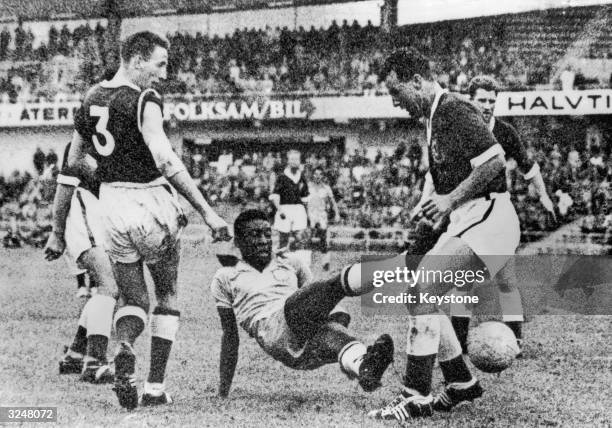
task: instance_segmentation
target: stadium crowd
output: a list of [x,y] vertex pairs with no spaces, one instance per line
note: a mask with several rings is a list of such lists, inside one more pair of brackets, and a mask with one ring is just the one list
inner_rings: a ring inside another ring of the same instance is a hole
[[[508,48],[511,37],[505,33],[503,25],[495,26],[493,21],[480,25],[458,22],[435,25],[423,24],[401,27],[387,33],[369,23],[364,26],[344,20],[340,25],[335,22],[327,29],[303,28],[292,30],[286,28],[242,29],[224,37],[184,33],[167,34],[171,45],[169,63],[171,76],[162,89],[167,94],[187,94],[192,97],[241,92],[271,93],[300,92],[315,94],[374,94],[387,91],[377,80],[384,49],[411,44],[432,57],[440,82],[452,90],[465,91],[469,80],[476,74],[493,74],[505,87],[514,89],[542,84],[560,84],[562,79],[551,70],[561,54],[556,49],[541,49],[525,54]],[[85,87],[102,78],[111,63],[112,55],[105,50],[104,37],[105,27],[98,23],[93,29],[87,24],[70,31],[65,25],[59,30],[52,25],[47,39],[33,49],[34,35],[20,24],[12,34],[5,27],[0,33],[0,62],[7,61],[0,69],[0,102],[13,102],[31,100],[51,100],[77,96]],[[612,58],[612,48],[604,44],[584,54],[591,57]],[[576,85],[590,84],[609,87],[609,82],[589,82],[578,72],[571,70]]]
[[[305,153],[303,157],[303,167],[308,178],[316,166],[324,169],[327,181],[332,187],[340,212],[340,225],[351,228],[375,229],[382,228],[408,229],[412,227],[409,218],[410,212],[419,200],[424,175],[421,146],[416,142],[402,143],[393,152],[357,150],[345,152]],[[608,205],[611,200],[612,160],[601,147],[594,145],[581,151],[553,146],[538,147],[531,145],[527,151],[540,165],[549,193],[555,202],[558,222],[553,222],[540,203],[534,188],[525,181],[512,160],[508,161],[507,180],[520,220],[524,239],[534,239],[564,223],[581,218],[583,231],[601,233],[612,229],[612,219]],[[266,210],[272,209],[268,199],[273,175],[282,173],[285,163],[281,152],[251,152],[237,158],[227,149],[213,163],[198,153],[185,162],[201,190],[213,204],[256,206]],[[0,176],[0,226],[10,232],[5,239],[5,245],[14,245],[19,241],[41,246],[50,228],[50,208],[55,189],[55,180],[58,170],[58,155],[52,151],[45,154],[39,148],[33,156],[35,174],[15,172],[8,177]]]

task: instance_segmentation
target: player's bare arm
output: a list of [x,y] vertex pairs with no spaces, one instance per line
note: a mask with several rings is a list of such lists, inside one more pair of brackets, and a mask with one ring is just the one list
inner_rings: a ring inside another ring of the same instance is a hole
[[[79,182],[78,178],[71,176],[64,176],[60,174],[53,204],[53,228],[45,247],[44,252],[46,260],[51,261],[60,257],[63,253],[66,247],[64,236],[66,221],[70,207],[71,200],[76,186],[78,186]],[[81,167],[85,158],[85,154],[83,148],[83,139],[77,131],[74,130],[68,160],[68,169],[76,170]]]
[[544,207],[553,217],[556,222],[556,217],[554,209],[554,205],[547,192],[545,184],[540,170],[537,167],[537,172],[534,173],[533,177],[529,180],[534,186],[539,197],[540,202]]
[[185,167],[173,150],[163,130],[163,116],[160,108],[156,103],[148,102],[144,108],[142,127],[142,135],[153,156],[160,171],[164,176],[177,190],[197,211],[212,230],[216,240],[230,240],[227,223],[211,208],[188,173]]
[[238,359],[239,341],[239,334],[235,315],[232,309],[219,307],[217,308],[221,323],[223,333],[222,334],[220,357],[220,367],[219,371],[220,377],[219,388],[218,392],[219,396],[224,398],[228,396],[233,379]]
[[439,195],[434,193],[430,198],[423,206],[423,212],[426,217],[436,220],[446,216],[454,209],[473,198],[480,192],[486,189],[487,184],[499,174],[505,167],[505,158],[501,155],[497,155],[475,168],[471,173],[457,188],[447,195]]

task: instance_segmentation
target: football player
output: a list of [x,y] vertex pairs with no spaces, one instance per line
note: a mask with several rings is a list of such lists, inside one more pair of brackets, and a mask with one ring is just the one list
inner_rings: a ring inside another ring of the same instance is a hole
[[305,207],[309,193],[308,185],[305,178],[302,173],[301,156],[300,152],[296,150],[290,150],[287,154],[287,166],[282,173],[276,177],[272,193],[269,198],[277,209],[274,224],[274,228],[280,233],[279,248],[284,248],[288,246],[292,235],[295,240],[296,248],[294,249],[299,249],[299,245],[303,243],[304,235],[308,225],[308,219]]
[[223,331],[220,356],[220,372],[219,395],[224,398],[228,395],[237,363],[239,343],[238,324],[254,338],[267,354],[291,368],[305,370],[315,369],[323,365],[338,362],[342,371],[351,378],[357,378],[362,388],[369,392],[379,387],[382,375],[393,359],[393,343],[391,337],[384,333],[368,348],[347,330],[350,316],[336,307],[345,296],[362,294],[372,289],[371,284],[361,288],[361,269],[359,265],[348,266],[342,273],[326,280],[312,282],[312,275],[307,265],[293,254],[274,256],[272,250],[272,229],[266,213],[258,210],[246,210],[238,216],[234,224],[235,243],[243,258],[221,268],[216,273],[211,284],[211,291],[215,300]]
[[329,270],[330,264],[327,241],[328,217],[331,207],[334,215],[333,220],[337,223],[340,219],[339,210],[337,205],[331,188],[324,180],[324,170],[320,167],[316,167],[312,174],[312,180],[308,182],[309,194],[307,205],[308,219],[314,235],[317,240],[317,247],[323,255],[322,262],[324,270]]
[[[99,184],[94,174],[67,170],[67,161],[70,144],[65,147],[61,173],[57,177],[58,187],[54,203],[53,228],[45,248],[45,258],[50,261],[58,258],[63,252],[71,264],[86,270],[100,292],[94,293],[84,306],[79,319],[77,331],[72,344],[68,347],[59,363],[59,374],[81,373],[81,380],[92,383],[109,383],[113,381],[113,373],[107,362],[107,348],[112,326],[112,318],[116,303],[115,296],[117,289],[110,260],[104,249],[104,235],[98,198]],[[73,194],[68,208],[60,201],[61,195],[69,192]],[[63,208],[67,208],[67,212],[63,213],[58,212]]]
[[[417,269],[428,271],[463,271],[482,272],[493,277],[514,253],[519,243],[519,221],[504,185],[503,173],[505,166],[504,152],[488,129],[479,110],[469,102],[444,90],[436,83],[431,71],[429,60],[413,47],[394,51],[386,60],[381,74],[395,105],[407,110],[412,118],[426,118],[429,165],[425,189],[426,202],[421,205],[422,214],[436,223],[448,216],[449,223],[445,233],[440,236],[435,245],[422,259]],[[403,421],[412,417],[432,415],[433,410],[448,411],[460,402],[474,400],[482,395],[482,388],[465,363],[460,345],[449,318],[440,312],[436,304],[416,299],[416,303],[407,305],[409,310],[406,372],[401,393],[385,407],[370,412],[370,417]],[[418,280],[415,289],[418,293],[444,294],[453,286],[434,276],[427,281]],[[445,391],[434,398],[431,393],[432,372],[437,355],[446,384]]]
[[[555,218],[554,206],[547,192],[538,164],[527,156],[527,152],[515,128],[505,121],[494,116],[494,109],[499,89],[498,83],[490,76],[478,75],[471,80],[469,86],[469,92],[471,100],[481,111],[488,127],[504,150],[507,158],[515,159],[519,170],[523,173],[523,178],[533,184],[543,206],[553,219]],[[499,289],[499,297],[502,314],[502,319],[513,331],[521,348],[522,342],[522,324],[524,320],[523,311],[520,293],[513,280],[513,264],[511,260],[496,277],[495,282]],[[471,314],[471,309],[461,304],[451,305],[451,320],[463,349],[464,353],[467,352],[467,337]]]
[[146,327],[149,309],[149,297],[144,277],[144,264],[148,267],[153,279],[157,304],[152,313],[150,322],[151,338],[150,368],[141,401],[142,405],[170,404],[171,399],[164,386],[165,372],[171,349],[178,330],[180,313],[177,306],[177,279],[179,259],[179,236],[187,221],[178,199],[177,191],[191,204],[212,230],[214,240],[230,240],[227,224],[211,209],[172,148],[163,130],[162,99],[151,87],[166,77],[168,58],[168,42],[150,31],[132,34],[121,43],[121,66],[111,80],[104,81],[90,88],[75,118],[75,129],[68,161],[69,169],[82,164],[85,154],[91,154],[97,163],[97,175],[101,181],[100,198],[108,251],[112,261],[120,295],[120,306],[114,317],[115,330],[120,344],[115,355],[115,390],[121,407],[132,409],[138,405],[138,392],[136,387],[134,343]]

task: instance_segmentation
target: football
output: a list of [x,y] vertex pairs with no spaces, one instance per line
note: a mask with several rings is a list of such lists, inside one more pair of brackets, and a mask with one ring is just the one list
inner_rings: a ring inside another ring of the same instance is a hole
[[511,329],[503,323],[494,321],[482,323],[470,331],[468,337],[468,354],[473,364],[480,370],[489,373],[498,373],[510,367],[519,352],[518,343]]

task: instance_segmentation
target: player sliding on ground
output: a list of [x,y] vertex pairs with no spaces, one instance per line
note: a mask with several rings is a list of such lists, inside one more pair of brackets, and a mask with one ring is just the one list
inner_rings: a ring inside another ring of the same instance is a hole
[[368,348],[347,330],[349,315],[334,309],[345,296],[353,296],[366,293],[372,289],[371,284],[361,285],[360,265],[348,266],[342,273],[328,280],[310,282],[312,275],[308,267],[292,256],[272,255],[272,229],[265,213],[257,210],[247,210],[240,214],[234,224],[235,243],[242,255],[242,259],[233,265],[220,268],[212,279],[211,288],[223,329],[220,357],[220,373],[219,396],[228,396],[237,363],[239,343],[238,324],[247,331],[270,356],[291,368],[306,370],[314,369],[326,364],[339,362],[341,370],[351,378],[356,378],[363,389],[369,392],[379,387],[382,375],[393,359],[394,346],[390,335],[383,334]]

